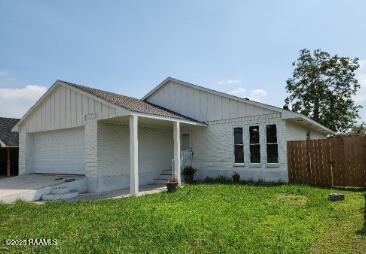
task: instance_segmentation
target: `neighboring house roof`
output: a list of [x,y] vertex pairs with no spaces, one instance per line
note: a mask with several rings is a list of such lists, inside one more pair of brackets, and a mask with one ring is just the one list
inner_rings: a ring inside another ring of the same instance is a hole
[[0,117],[0,146],[5,146],[3,147],[10,146],[16,147],[19,146],[19,138],[18,133],[10,131],[12,130],[12,129],[16,124],[19,120],[20,119],[8,118]]
[[298,121],[305,122],[309,125],[318,130],[325,133],[330,134],[335,134],[335,132],[313,120],[299,113],[294,112],[278,107],[250,100],[246,98],[243,98],[232,95],[207,88],[180,80],[170,77],[168,77],[143,97],[142,100],[147,101],[147,99],[161,88],[171,82],[179,84],[188,87],[199,90],[209,93],[224,97],[238,101],[251,105],[281,113],[283,118],[287,120],[293,119]]

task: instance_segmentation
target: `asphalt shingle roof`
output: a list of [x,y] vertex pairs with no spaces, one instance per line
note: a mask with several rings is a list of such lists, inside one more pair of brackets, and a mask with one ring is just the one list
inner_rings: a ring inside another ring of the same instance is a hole
[[17,132],[12,132],[11,130],[16,124],[19,120],[20,119],[8,118],[0,117],[0,141],[6,145],[7,146],[18,146],[19,144],[19,137]]
[[122,107],[135,112],[153,115],[184,120],[194,121],[195,122],[199,122],[199,121],[167,109],[139,99],[126,96],[98,89],[85,86],[64,81],[59,81],[67,85],[74,87],[97,97],[117,106]]

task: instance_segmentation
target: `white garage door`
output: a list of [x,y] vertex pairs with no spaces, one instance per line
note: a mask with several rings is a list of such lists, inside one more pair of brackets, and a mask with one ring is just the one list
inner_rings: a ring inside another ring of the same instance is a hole
[[74,174],[84,174],[84,128],[75,128],[73,129],[69,129],[33,134],[33,140],[31,149],[32,157],[32,168],[34,173],[51,173]]

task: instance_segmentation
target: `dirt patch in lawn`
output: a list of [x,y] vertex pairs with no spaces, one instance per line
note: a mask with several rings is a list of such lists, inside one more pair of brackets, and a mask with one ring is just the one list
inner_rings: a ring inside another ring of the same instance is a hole
[[299,195],[283,193],[281,193],[277,195],[276,199],[278,202],[282,202],[287,204],[305,206],[308,201],[308,197],[307,197],[303,195]]

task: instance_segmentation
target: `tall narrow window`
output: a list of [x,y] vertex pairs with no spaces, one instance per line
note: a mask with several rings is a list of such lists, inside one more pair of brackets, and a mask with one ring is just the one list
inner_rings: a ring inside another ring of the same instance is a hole
[[274,124],[272,125],[267,125],[266,127],[267,147],[267,162],[270,163],[278,163],[278,153],[277,134],[276,125]]
[[244,159],[243,140],[243,128],[234,128],[234,147],[235,163],[244,163]]
[[260,143],[259,126],[251,126],[249,127],[250,141],[250,162],[253,163],[260,163]]

